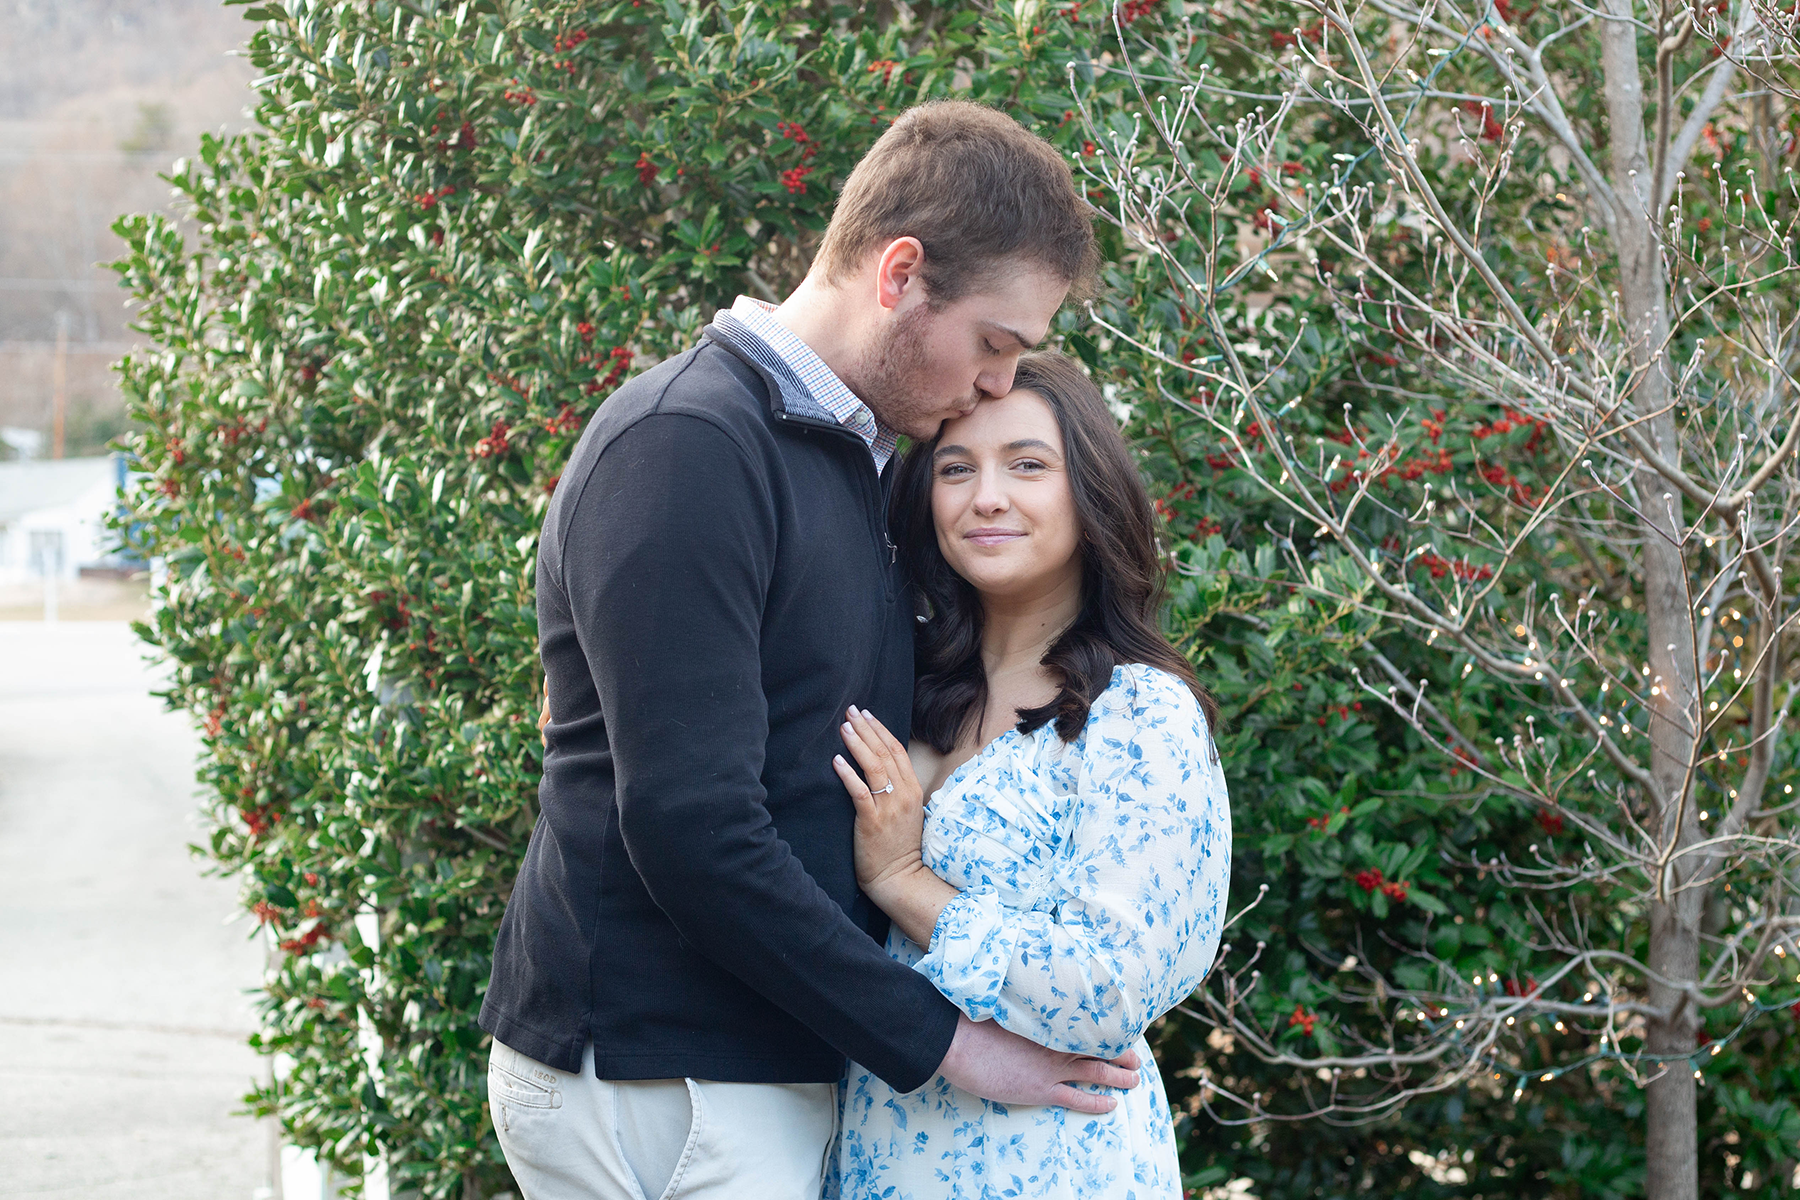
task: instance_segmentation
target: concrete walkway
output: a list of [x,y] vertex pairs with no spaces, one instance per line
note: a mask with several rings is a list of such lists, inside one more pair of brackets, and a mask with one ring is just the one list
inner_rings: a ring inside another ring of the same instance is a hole
[[148,693],[155,680],[125,624],[0,622],[0,1197],[64,1197],[82,1200],[245,1200],[272,1194],[270,1125],[232,1114],[267,1064],[243,1043],[254,1022],[246,993],[260,978],[262,953],[247,921],[223,922],[235,912],[235,885],[202,875],[186,844],[198,840],[193,767],[197,742],[184,718],[166,713]]

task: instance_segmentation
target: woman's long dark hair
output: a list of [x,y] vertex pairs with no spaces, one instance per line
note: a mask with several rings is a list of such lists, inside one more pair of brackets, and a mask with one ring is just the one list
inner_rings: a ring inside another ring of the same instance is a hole
[[[1183,680],[1201,703],[1210,726],[1216,726],[1217,707],[1184,657],[1167,642],[1157,618],[1166,570],[1156,545],[1153,507],[1126,443],[1096,386],[1073,360],[1059,353],[1041,352],[1021,357],[1013,385],[1041,396],[1054,414],[1063,439],[1066,468],[1081,529],[1082,605],[1076,620],[1051,646],[1041,662],[1061,678],[1059,695],[1041,707],[1018,710],[1020,732],[1029,734],[1052,720],[1062,741],[1073,742],[1085,725],[1091,705],[1108,686],[1115,666],[1138,663],[1160,668]],[[954,572],[939,549],[931,507],[935,442],[913,444],[900,466],[891,505],[890,524],[911,576],[930,608],[917,640],[913,735],[946,754],[984,711],[988,688],[980,653],[984,614],[976,589]]]

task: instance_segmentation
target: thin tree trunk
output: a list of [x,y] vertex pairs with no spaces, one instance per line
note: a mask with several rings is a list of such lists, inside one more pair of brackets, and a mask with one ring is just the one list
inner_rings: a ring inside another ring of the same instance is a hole
[[[1607,100],[1612,181],[1619,204],[1615,225],[1622,315],[1634,340],[1638,383],[1631,402],[1663,458],[1679,463],[1681,450],[1662,353],[1668,339],[1667,280],[1656,232],[1657,214],[1651,213],[1651,160],[1645,138],[1645,101],[1631,0],[1608,0],[1609,19],[1601,21],[1602,60]],[[1690,767],[1700,705],[1687,574],[1677,535],[1682,500],[1668,482],[1646,465],[1639,473],[1638,488],[1643,533],[1644,596],[1649,646],[1649,730],[1656,795],[1650,798],[1662,842],[1684,845],[1698,829],[1689,795]],[[1682,1055],[1658,1070],[1647,1090],[1647,1199],[1697,1200],[1697,1137],[1695,1081],[1683,1058],[1694,1049],[1694,1015],[1680,989],[1651,981],[1648,999],[1670,1017],[1648,1022],[1645,1047],[1652,1055]],[[1651,910],[1649,967],[1675,984],[1697,979],[1701,894],[1682,887],[1685,871],[1674,866],[1666,874]]]

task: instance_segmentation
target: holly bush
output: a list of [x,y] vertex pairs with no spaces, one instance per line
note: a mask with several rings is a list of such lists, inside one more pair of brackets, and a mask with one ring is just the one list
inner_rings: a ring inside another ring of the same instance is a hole
[[[253,130],[204,142],[171,176],[188,220],[124,217],[121,272],[151,346],[120,363],[139,469],[122,533],[166,566],[144,635],[176,668],[166,699],[202,725],[211,864],[243,882],[243,901],[280,949],[265,985],[257,1046],[289,1066],[252,1104],[353,1180],[380,1158],[397,1187],[433,1197],[493,1195],[511,1186],[485,1104],[485,1035],[475,1026],[497,924],[535,816],[540,691],[531,578],[537,533],[561,467],[586,419],[629,374],[684,348],[739,291],[777,299],[803,275],[841,179],[895,113],[922,99],[953,94],[1000,106],[1082,162],[1143,103],[1118,64],[1113,27],[1186,55],[1234,62],[1248,82],[1264,69],[1245,47],[1287,18],[1284,11],[1168,3],[961,6],[561,0],[290,0],[245,6],[259,88]],[[1367,1015],[1333,1001],[1331,975],[1350,948],[1429,939],[1456,969],[1511,970],[1505,900],[1446,878],[1441,855],[1529,840],[1531,816],[1474,801],[1406,727],[1363,706],[1353,675],[1378,631],[1368,612],[1319,603],[1284,564],[1270,500],[1232,478],[1158,397],[1156,357],[1069,307],[1056,335],[1100,374],[1140,445],[1180,563],[1170,620],[1225,707],[1221,739],[1239,829],[1233,908],[1270,891],[1242,928],[1265,943],[1262,1015],[1307,1053],[1351,1041]],[[1636,1153],[1596,1092],[1572,1079],[1560,1123],[1592,1132],[1574,1166],[1543,1118],[1466,1087],[1386,1118],[1377,1131],[1278,1123],[1218,1127],[1196,1107],[1195,1067],[1298,1101],[1307,1073],[1265,1065],[1178,1012],[1156,1034],[1195,1186],[1250,1176],[1260,1197],[1336,1194],[1374,1185],[1453,1195],[1443,1163],[1476,1153],[1525,1193],[1535,1172],[1563,1169],[1571,1187],[1618,1176]],[[1156,346],[1182,322],[1165,283],[1116,224],[1100,223],[1110,269],[1097,311]],[[1365,363],[1366,347],[1328,336],[1294,364],[1293,399],[1324,429]],[[1506,696],[1463,691],[1456,716],[1474,730]],[[1311,165],[1341,150],[1327,129],[1294,153]],[[1400,896],[1355,882],[1378,867]],[[1254,224],[1261,197],[1244,188],[1243,220]]]

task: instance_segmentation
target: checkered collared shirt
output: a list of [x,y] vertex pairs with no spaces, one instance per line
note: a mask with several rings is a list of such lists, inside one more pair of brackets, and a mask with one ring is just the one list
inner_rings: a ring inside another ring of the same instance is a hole
[[773,317],[776,306],[758,299],[740,295],[729,312],[778,356],[810,394],[810,398],[846,428],[857,434],[869,447],[878,473],[884,470],[897,447],[897,433],[880,422],[868,405],[855,395],[803,340]]

